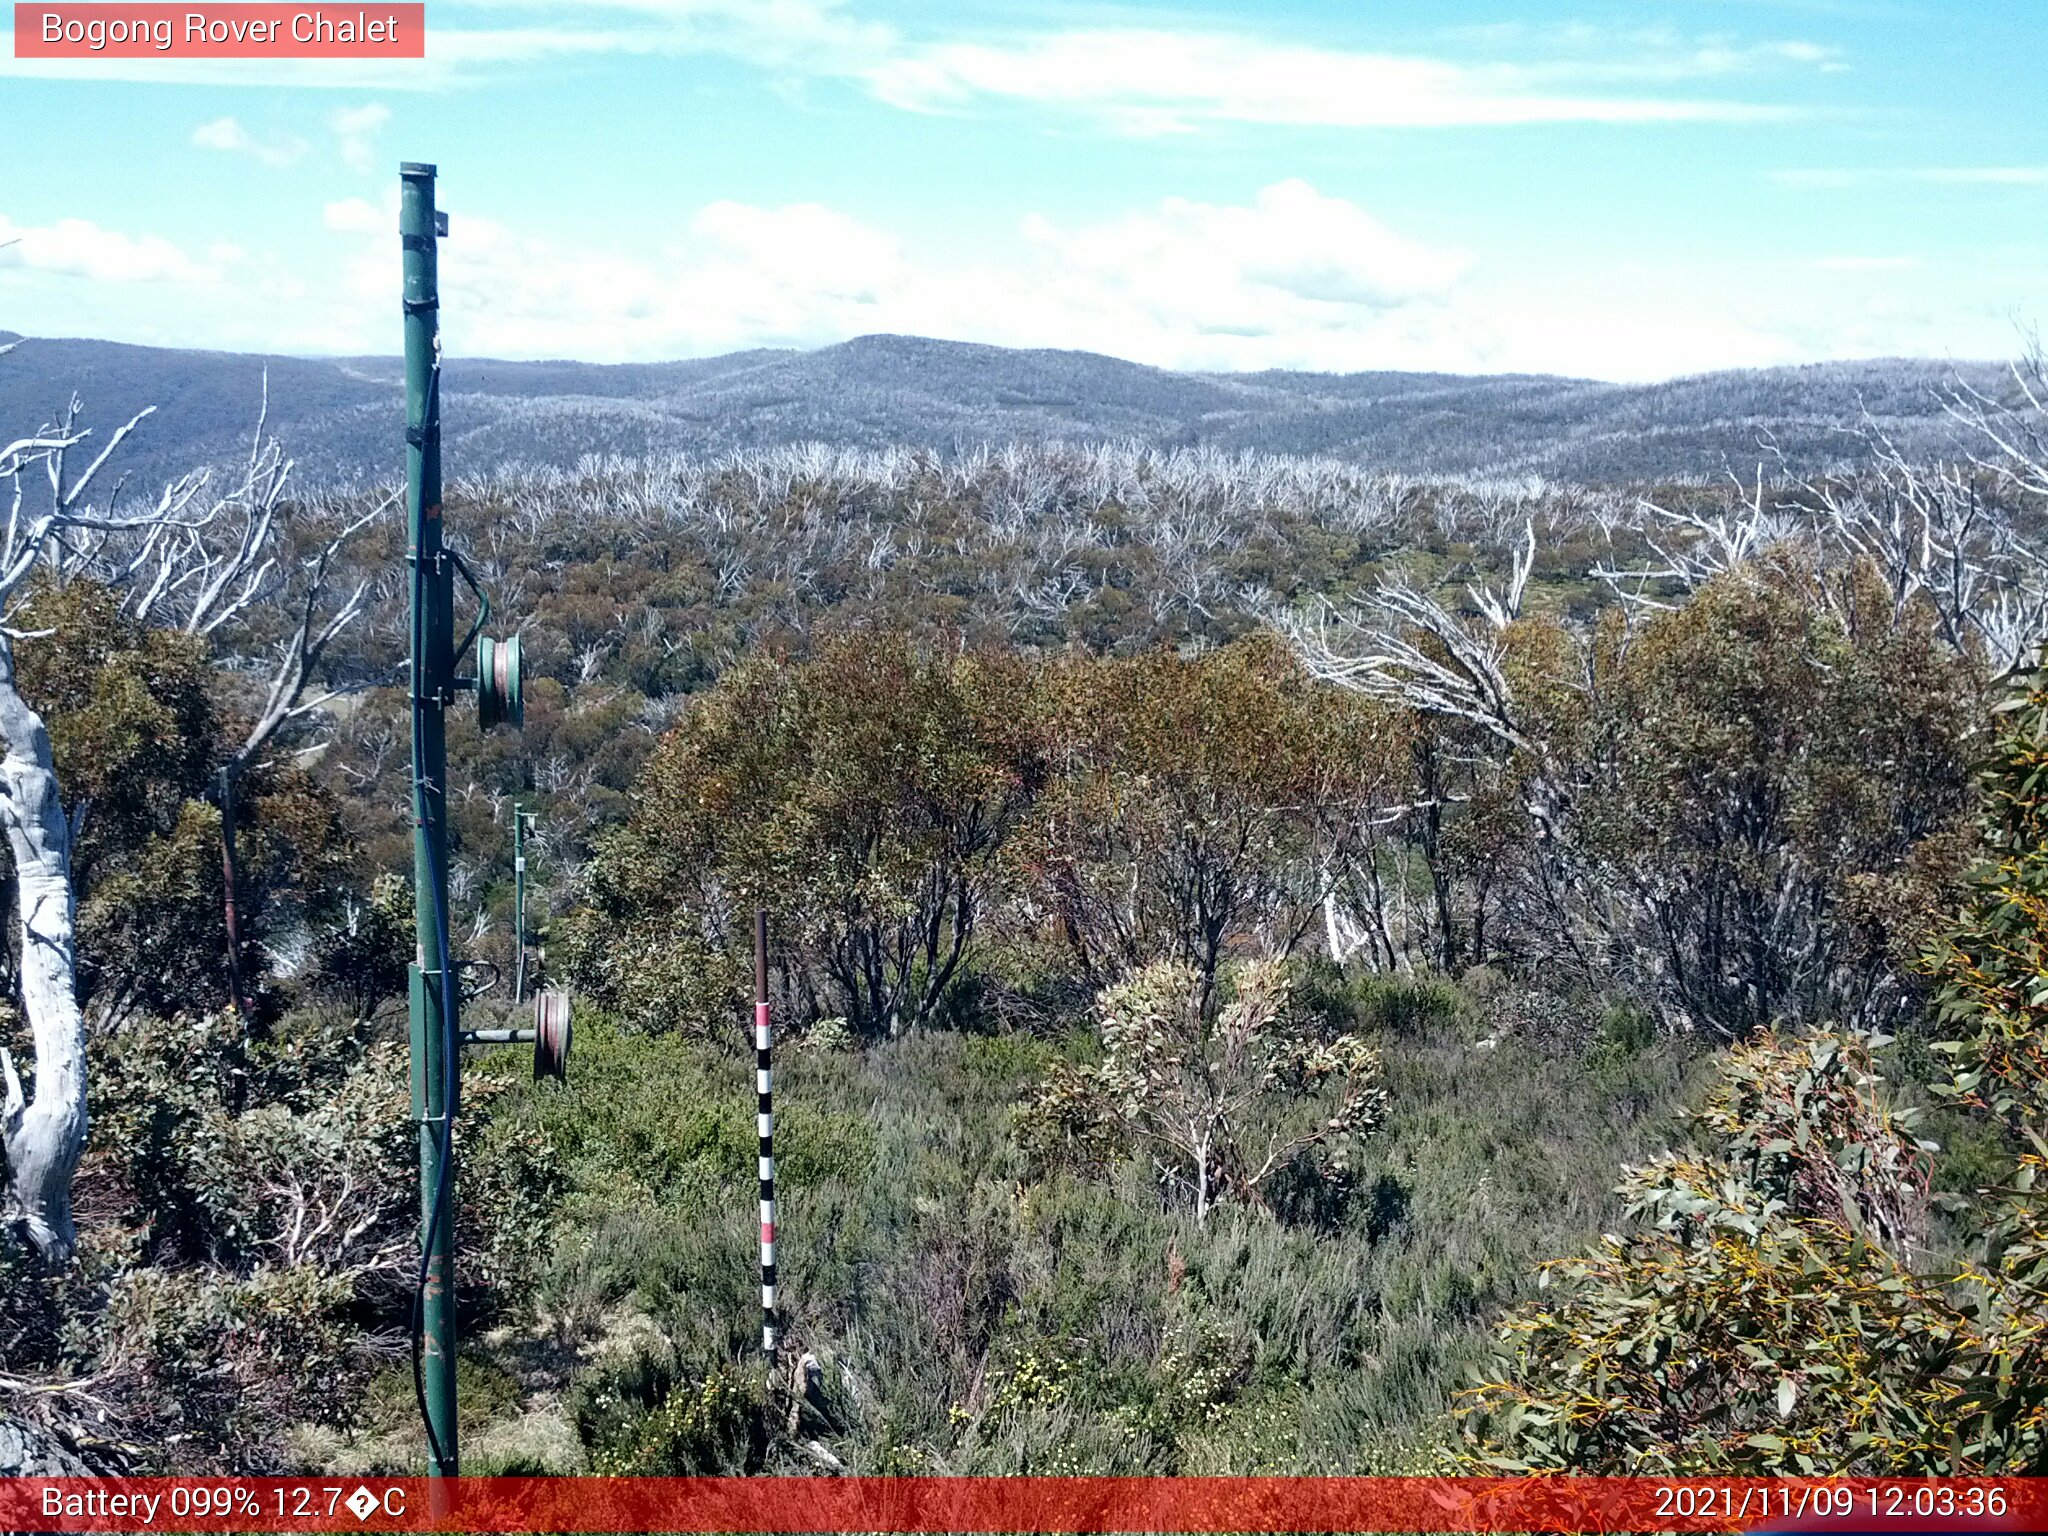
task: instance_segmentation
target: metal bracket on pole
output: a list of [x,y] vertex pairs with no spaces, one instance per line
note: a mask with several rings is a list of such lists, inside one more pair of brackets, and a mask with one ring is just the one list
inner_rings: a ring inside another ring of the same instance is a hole
[[462,1044],[469,1045],[534,1043],[537,1037],[537,1030],[510,1028],[484,1028],[480,1029],[466,1029],[461,1032]]

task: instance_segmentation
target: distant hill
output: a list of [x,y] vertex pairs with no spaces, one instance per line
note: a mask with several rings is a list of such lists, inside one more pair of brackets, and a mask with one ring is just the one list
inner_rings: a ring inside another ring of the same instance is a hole
[[[526,461],[569,466],[588,453],[711,452],[816,439],[838,444],[955,446],[1015,439],[1113,439],[1330,456],[1402,473],[1526,474],[1591,483],[1699,476],[1754,463],[1764,431],[1808,470],[1839,461],[1851,448],[1842,431],[1866,408],[1908,449],[1935,449],[1946,437],[1933,389],[1954,371],[1949,363],[1881,360],[1707,374],[1654,385],[1622,385],[1549,376],[1398,373],[1183,374],[1086,352],[1014,349],[878,334],[813,351],[759,350],[651,366],[451,359],[444,386],[444,437],[450,476]],[[402,371],[396,358],[297,358],[141,347],[99,341],[29,338],[0,363],[0,430],[28,429],[50,418],[76,390],[102,433],[149,403],[159,408],[123,459],[129,473],[157,478],[243,451],[268,368],[271,425],[312,484],[387,477],[399,467]],[[1962,364],[1966,376],[1993,385],[1990,365]]]

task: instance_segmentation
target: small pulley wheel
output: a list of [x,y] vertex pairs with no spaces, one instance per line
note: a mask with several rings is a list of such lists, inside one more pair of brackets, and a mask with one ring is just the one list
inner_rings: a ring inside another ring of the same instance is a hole
[[535,997],[534,1075],[536,1079],[551,1077],[565,1082],[567,1061],[572,1042],[571,997],[567,991],[542,991]]
[[479,637],[477,651],[478,672],[477,683],[478,719],[481,728],[487,730],[506,723],[516,728],[523,726],[523,687],[520,638],[516,635],[504,640],[495,640],[487,636]]

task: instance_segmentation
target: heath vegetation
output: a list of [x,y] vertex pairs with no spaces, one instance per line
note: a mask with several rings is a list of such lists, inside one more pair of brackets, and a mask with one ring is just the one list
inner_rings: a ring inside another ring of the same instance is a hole
[[[446,511],[520,627],[531,668],[524,735],[451,723],[452,896],[474,1019],[498,1020],[512,963],[510,813],[526,806],[538,973],[576,992],[579,1042],[566,1088],[481,1052],[468,1065],[459,1210],[467,1471],[1320,1472],[1453,1468],[1909,1472],[2042,1469],[2048,1236],[2038,1200],[2048,999],[2048,678],[2048,468],[2038,369],[1954,386],[1955,441],[1908,453],[1868,422],[1856,463],[1622,487],[1390,477],[1332,460],[1104,444],[917,450],[803,447],[498,472],[451,486]],[[9,1235],[0,1245],[0,1413],[39,1421],[92,1463],[166,1470],[412,1467],[420,1457],[405,1344],[417,1213],[402,1020],[411,922],[401,534],[382,495],[300,494],[260,433],[244,473],[186,480],[131,508],[95,479],[74,412],[0,453],[17,529],[1,562],[0,733],[6,740]],[[784,1356],[758,1359],[749,922],[772,915]],[[67,1141],[75,1088],[91,1132]]]

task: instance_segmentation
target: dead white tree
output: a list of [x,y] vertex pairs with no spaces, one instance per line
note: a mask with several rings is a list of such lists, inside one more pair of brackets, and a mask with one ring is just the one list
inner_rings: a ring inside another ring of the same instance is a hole
[[1537,753],[1539,744],[1524,730],[1499,638],[1518,613],[1530,563],[1519,556],[1505,593],[1475,588],[1474,599],[1487,623],[1471,624],[1448,611],[1436,597],[1399,578],[1389,579],[1354,609],[1342,610],[1324,600],[1307,618],[1275,617],[1313,676],[1420,713],[1457,719],[1477,727],[1511,749]]
[[[397,505],[400,493],[388,490],[363,504],[327,503],[318,498],[287,503],[293,463],[266,433],[267,385],[248,459],[211,499],[206,515],[169,530],[152,526],[129,549],[112,539],[86,570],[129,591],[125,606],[136,618],[203,638],[222,639],[261,616],[268,622],[281,613],[286,620],[275,637],[265,696],[233,758],[238,768],[250,767],[285,728],[376,680],[326,684],[324,666],[335,641],[364,615],[371,596],[371,581],[361,577],[345,592],[333,583],[346,549]],[[301,525],[325,523],[303,546],[289,548],[281,516],[293,504]],[[199,476],[193,489],[208,490],[210,477]]]
[[[72,473],[73,452],[90,439],[75,395],[58,423],[0,448],[0,480],[9,502],[0,554],[0,816],[13,858],[19,925],[21,1002],[35,1051],[33,1099],[26,1095],[11,1055],[0,1049],[5,1091],[6,1214],[38,1252],[53,1260],[67,1259],[76,1243],[69,1191],[88,1126],[84,1019],[78,1002],[72,853],[89,806],[64,807],[46,724],[16,686],[15,645],[35,637],[13,622],[34,583],[88,576],[123,588],[131,613],[199,635],[213,635],[284,599],[298,599],[262,709],[235,760],[244,765],[287,724],[326,701],[307,699],[331,642],[364,610],[365,586],[335,604],[324,597],[342,543],[389,508],[388,499],[352,520],[308,558],[288,565],[280,556],[279,515],[290,465],[260,427],[246,467],[216,488],[208,471],[185,475],[133,510],[122,509],[122,483],[97,496],[115,451],[156,408],[146,407],[109,436],[81,473]],[[233,955],[232,846],[228,845],[229,923]]]
[[1959,378],[1943,395],[1944,411],[1962,428],[1966,441],[1974,445],[1969,458],[2009,488],[2031,498],[2048,498],[2048,353],[2044,353],[2038,337],[2031,338],[2023,356],[2009,366],[2015,396],[2000,401]]
[[[1493,780],[1514,760],[1528,766],[1521,777],[1527,811],[1542,837],[1555,834],[1563,791],[1546,744],[1529,719],[1509,673],[1504,635],[1519,619],[1535,556],[1534,523],[1527,523],[1501,589],[1479,584],[1467,588],[1477,616],[1454,614],[1439,598],[1396,575],[1356,604],[1341,609],[1325,600],[1309,613],[1269,611],[1267,616],[1288,639],[1311,677],[1373,697],[1404,713],[1455,723],[1471,734],[1424,774],[1417,801],[1400,809],[1424,848],[1437,844],[1445,815],[1478,782]],[[1342,870],[1323,901],[1326,936],[1335,959],[1370,948],[1380,966],[1399,968],[1406,939],[1397,944],[1385,911],[1391,894],[1378,866],[1383,849],[1369,839],[1362,862]],[[1450,888],[1431,874],[1440,962],[1448,963],[1458,941]],[[1475,915],[1470,925],[1476,942],[1484,922]]]
[[1598,565],[1590,572],[1631,608],[1668,609],[1678,605],[1650,595],[1653,587],[1674,587],[1686,596],[1713,578],[1746,565],[1770,547],[1802,531],[1802,521],[1791,511],[1766,500],[1764,466],[1759,462],[1752,487],[1735,482],[1740,493],[1734,504],[1708,514],[1642,500],[1637,503],[1637,532],[1654,559],[1624,569]]
[[[221,852],[230,995],[238,1014],[247,1015],[238,851],[239,797],[246,778],[292,728],[340,699],[383,679],[364,675],[338,684],[327,679],[327,662],[334,644],[369,608],[372,583],[364,576],[344,590],[333,580],[348,546],[398,504],[398,492],[386,492],[360,505],[287,500],[293,463],[267,434],[267,375],[248,458],[215,494],[206,475],[182,483],[204,496],[205,513],[175,526],[158,523],[101,537],[99,544],[81,553],[79,568],[125,591],[124,606],[138,619],[221,644],[261,623],[272,653],[264,693],[239,741],[218,766],[213,793],[221,818]],[[326,525],[298,548],[283,521],[289,506],[300,523]]]
[[1820,533],[1841,552],[1877,570],[1889,585],[1897,613],[1918,601],[1930,607],[1948,643],[1960,651],[1981,645],[1994,671],[2005,672],[2039,646],[2048,617],[2048,556],[2020,531],[2004,501],[2018,485],[2001,485],[1979,467],[1963,462],[1923,464],[1913,461],[1873,422],[1863,429],[1870,450],[1868,469],[1851,482],[1798,480],[1799,489],[1825,519]]
[[[1865,562],[1889,584],[1897,612],[1924,602],[1954,649],[1980,650],[1994,672],[2005,672],[2038,651],[2048,633],[2048,549],[2028,530],[2039,522],[2019,514],[2048,500],[2048,366],[2037,347],[2010,368],[2011,395],[2001,399],[1959,377],[1938,395],[1958,439],[1952,457],[1930,460],[1912,455],[1868,412],[1852,434],[1863,445],[1862,461],[1853,472],[1821,477],[1799,474],[1768,435],[1756,474],[1733,503],[1710,514],[1640,503],[1640,533],[1654,559],[1626,568],[1599,567],[1593,572],[1632,608],[1671,608],[1653,593],[1660,587],[1681,601],[1706,582],[1747,565],[1775,545],[1789,545],[1812,557],[1817,572],[1850,560]],[[1820,582],[1814,595],[1830,605],[1839,600],[1838,589]],[[1766,461],[1777,465],[1774,494],[1767,496]]]
[[[80,409],[75,398],[61,423],[0,447],[0,481],[9,487],[7,520],[0,541],[0,797],[0,817],[13,859],[19,926],[21,1003],[32,1033],[35,1056],[34,1096],[26,1098],[12,1055],[0,1049],[5,1095],[6,1214],[39,1253],[56,1262],[68,1259],[76,1243],[69,1191],[88,1125],[84,1024],[77,996],[72,848],[85,807],[68,814],[62,802],[47,725],[18,689],[14,645],[28,636],[12,622],[25,589],[40,569],[59,579],[95,539],[120,533],[150,538],[187,523],[196,488],[187,479],[167,488],[155,504],[133,514],[96,514],[85,498],[114,451],[147,415],[145,410],[115,432],[81,475],[69,477],[65,459],[88,435],[75,426]],[[29,500],[23,476],[38,467],[48,475],[49,493]]]
[[1468,584],[1467,590],[1481,614],[1496,631],[1503,630],[1520,617],[1528,583],[1534,568],[1537,545],[1533,517],[1525,518],[1523,539],[1512,555],[1506,586],[1498,593],[1486,584]]

